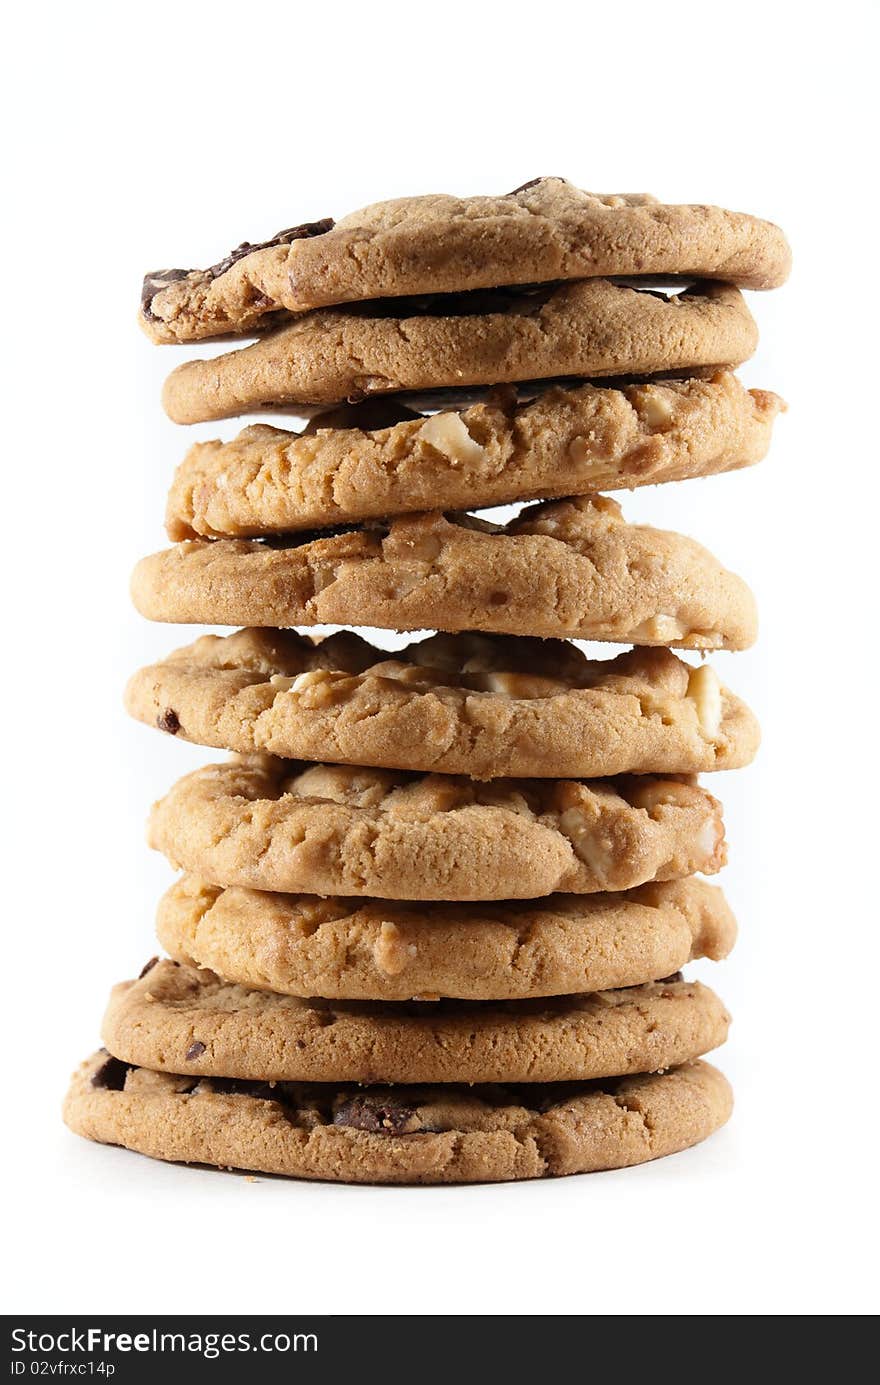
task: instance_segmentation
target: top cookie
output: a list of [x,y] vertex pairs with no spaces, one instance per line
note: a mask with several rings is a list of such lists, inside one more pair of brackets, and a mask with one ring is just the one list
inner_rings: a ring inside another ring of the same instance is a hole
[[159,270],[145,276],[140,321],[156,343],[184,342],[256,329],[275,313],[369,299],[601,276],[683,276],[722,279],[744,288],[767,289],[780,285],[788,276],[791,255],[786,239],[776,225],[751,216],[705,205],[664,205],[648,195],[599,195],[581,191],[560,177],[538,178],[503,196],[462,198],[430,195],[378,203],[354,213],[335,225],[328,219],[287,230],[261,245],[245,242],[209,270]]

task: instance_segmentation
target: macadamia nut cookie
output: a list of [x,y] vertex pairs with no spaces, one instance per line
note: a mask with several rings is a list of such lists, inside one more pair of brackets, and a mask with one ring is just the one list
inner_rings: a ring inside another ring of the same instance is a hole
[[585,896],[555,895],[541,901],[507,901],[497,904],[426,903],[417,905],[385,900],[364,900],[262,892],[234,887],[224,890],[186,875],[167,892],[158,908],[157,929],[160,942],[175,960],[210,970],[235,983],[280,994],[391,1001],[444,997],[473,1000],[520,999],[627,987],[669,976],[697,957],[720,959],[731,950],[737,925],[720,890],[696,878],[642,886],[629,892]]
[[148,840],[175,865],[214,883],[288,892],[414,900],[532,899],[556,892],[591,893],[720,870],[726,858],[720,803],[687,778],[628,777],[602,780],[497,780],[488,784],[450,775],[427,775],[293,762],[255,754],[201,769],[182,778],[152,810]]
[[495,389],[487,400],[462,411],[446,410],[425,417],[387,397],[316,415],[303,433],[293,433],[264,424],[249,426],[230,442],[213,441],[196,443],[178,469],[169,495],[166,518],[169,537],[175,541],[200,537],[257,537],[433,509],[472,509],[539,497],[571,496],[647,485],[734,470],[761,460],[767,449],[774,419],[784,405],[777,395],[761,390],[746,390],[729,371],[707,379],[644,383],[617,388],[594,386],[552,387],[521,403],[512,390]]
[[316,641],[289,631],[256,629],[224,637],[208,635],[134,675],[125,694],[128,710],[139,720],[187,740],[237,752],[265,751],[286,758],[470,775],[481,780],[503,777],[596,777],[627,773],[692,773],[747,764],[758,747],[759,727],[746,706],[723,686],[711,665],[690,666],[665,649],[638,648],[608,660],[590,660],[569,642],[506,636],[438,635],[390,655],[347,631]]
[[335,624],[409,630],[476,631],[711,650],[747,648],[757,636],[756,603],[745,583],[690,537],[625,522],[615,500],[592,496],[528,507],[503,527],[465,515],[428,514],[409,516],[324,537],[292,536],[269,543],[253,540],[191,540],[141,560],[132,577],[132,596],[139,611],[150,619],[175,623],[283,627]]

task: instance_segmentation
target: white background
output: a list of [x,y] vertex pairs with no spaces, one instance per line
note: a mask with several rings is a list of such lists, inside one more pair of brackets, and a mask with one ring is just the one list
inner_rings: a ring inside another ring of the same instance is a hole
[[[214,4],[32,5],[8,17],[4,132],[11,143],[2,264],[6,398],[3,422],[5,811],[4,948],[6,1231],[10,1310],[85,1311],[631,1314],[844,1314],[872,1309],[877,1122],[876,897],[877,557],[876,6],[864,5],[499,3]],[[59,1122],[67,1074],[92,1048],[110,982],[133,974],[154,949],[151,913],[171,873],[142,843],[146,808],[179,774],[212,755],[127,723],[119,702],[127,674],[192,636],[142,622],[128,605],[127,577],[138,556],[163,545],[163,499],[175,464],[196,436],[232,435],[238,424],[176,429],[159,410],[160,381],[188,352],[149,345],[134,321],[142,271],[166,264],[210,263],[238,241],[389,196],[426,191],[501,192],[545,172],[599,191],[652,191],[671,201],[713,201],[780,221],[794,245],[796,269],[785,290],[749,298],[763,335],[745,383],[776,389],[790,401],[768,461],[751,471],[624,497],[625,513],[695,534],[755,587],[763,636],[753,652],[716,657],[716,668],[760,711],[766,742],[755,768],[709,782],[727,802],[731,860],[724,882],[741,920],[741,942],[728,964],[694,969],[720,989],[737,1019],[721,1064],[737,1085],[737,1113],[728,1130],[693,1152],[627,1172],[518,1186],[428,1190],[335,1188],[168,1166],[76,1140]]]

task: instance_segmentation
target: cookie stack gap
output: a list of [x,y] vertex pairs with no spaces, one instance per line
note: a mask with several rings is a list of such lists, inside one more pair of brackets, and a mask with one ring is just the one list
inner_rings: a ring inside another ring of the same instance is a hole
[[[713,876],[727,861],[721,805],[696,776],[748,764],[759,746],[756,718],[712,667],[672,651],[744,650],[756,639],[755,603],[746,584],[691,538],[627,522],[607,492],[725,472],[760,461],[782,402],[769,391],[745,389],[731,370],[751,355],[758,336],[741,291],[783,282],[790,254],[778,227],[706,206],[665,206],[646,196],[591,196],[561,179],[536,179],[504,197],[403,199],[243,245],[208,270],[161,270],[145,277],[141,325],[160,344],[256,333],[255,343],[173,370],[162,397],[171,419],[188,424],[283,407],[308,420],[300,433],[263,424],[190,449],[173,480],[165,519],[172,546],[140,562],[131,586],[136,606],[150,620],[244,628],[199,638],[133,676],[125,697],[131,715],[162,732],[232,754],[181,779],[152,810],[148,838],[182,873],[159,905],[158,938],[169,956],[113,990],[101,1032],[105,1046],[74,1075],[64,1115],[78,1133],[160,1158],[351,1182],[428,1183],[518,1179],[624,1167],[688,1148],[724,1124],[732,1104],[727,1080],[702,1057],[725,1041],[730,1017],[716,994],[680,974],[689,960],[724,958],[737,927]],[[325,625],[436,633],[390,653],[348,628],[322,639],[299,632]],[[504,525],[486,523],[475,510],[535,500]],[[587,658],[573,639],[632,645],[614,658]]]

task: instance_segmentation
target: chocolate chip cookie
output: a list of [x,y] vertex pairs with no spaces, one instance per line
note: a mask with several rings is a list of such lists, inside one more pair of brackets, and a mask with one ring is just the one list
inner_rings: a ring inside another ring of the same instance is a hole
[[125,1063],[171,1073],[265,1081],[388,1083],[554,1082],[660,1071],[700,1056],[724,1042],[730,1018],[716,995],[702,984],[673,979],[626,989],[530,1001],[476,1002],[446,1000],[391,1004],[299,998],[224,983],[215,974],[161,960],[138,980],[114,986],[102,1027],[102,1040],[111,1054]]
[[377,203],[334,223],[329,218],[286,230],[264,243],[245,242],[209,269],[153,271],[144,278],[140,322],[156,342],[183,342],[259,329],[284,310],[291,312],[360,300],[609,276],[679,276],[721,279],[744,288],[768,289],[783,283],[790,269],[790,250],[779,227],[752,216],[705,205],[667,205],[646,194],[601,195],[583,192],[561,177],[534,178],[509,194],[461,198],[437,194]]
[[73,1076],[63,1114],[71,1130],[92,1140],[119,1145],[159,1159],[209,1164],[319,1180],[389,1184],[432,1184],[505,1181],[622,1168],[683,1150],[707,1137],[728,1119],[732,1105],[731,1090],[719,1071],[700,1060],[657,1074],[561,1085],[397,1087],[365,1090],[350,1086],[252,1082],[161,1073],[119,1062],[102,1051],[92,1056]]
[[758,331],[739,290],[727,284],[699,284],[672,296],[598,278],[555,287],[484,292],[455,299],[391,300],[342,309],[320,309],[295,319],[249,346],[206,360],[194,360],[178,366],[165,381],[163,403],[168,416],[176,423],[204,422],[264,409],[333,404],[402,391],[430,391],[545,379],[638,376],[669,372],[681,375],[739,365],[754,353]]

